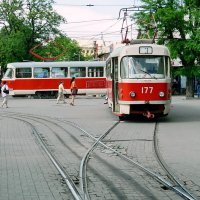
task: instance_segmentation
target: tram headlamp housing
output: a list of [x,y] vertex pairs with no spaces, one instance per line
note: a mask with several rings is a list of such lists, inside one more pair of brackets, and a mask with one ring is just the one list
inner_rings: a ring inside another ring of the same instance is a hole
[[130,94],[131,97],[135,97],[136,95],[137,94],[133,91],[131,91]]
[[159,95],[160,97],[164,97],[165,95],[165,93],[161,91],[160,93],[159,91]]

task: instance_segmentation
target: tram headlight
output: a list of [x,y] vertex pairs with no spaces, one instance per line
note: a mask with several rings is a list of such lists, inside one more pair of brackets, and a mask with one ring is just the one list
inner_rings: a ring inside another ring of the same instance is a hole
[[162,97],[166,96],[165,95],[165,93],[163,92],[159,92],[159,96]]
[[131,91],[130,94],[131,97],[135,97],[136,95],[137,94],[133,91]]

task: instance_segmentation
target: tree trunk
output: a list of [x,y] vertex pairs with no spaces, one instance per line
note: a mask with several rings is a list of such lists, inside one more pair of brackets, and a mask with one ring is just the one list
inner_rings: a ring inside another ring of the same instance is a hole
[[186,98],[193,98],[194,96],[194,77],[193,76],[191,77],[187,77],[186,88]]

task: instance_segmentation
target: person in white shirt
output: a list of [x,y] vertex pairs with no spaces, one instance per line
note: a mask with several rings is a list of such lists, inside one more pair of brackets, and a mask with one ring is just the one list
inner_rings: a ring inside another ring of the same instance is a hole
[[64,88],[63,84],[65,84],[61,81],[58,88],[58,94],[57,103],[58,105],[59,101],[63,101],[63,103],[65,103],[64,92]]
[[3,86],[1,88],[1,93],[3,100],[1,107],[3,107],[5,104],[7,109],[8,107],[8,101],[7,97],[8,93],[5,92],[5,88],[7,92],[8,91],[9,91],[8,85],[7,84],[5,80],[3,83]]

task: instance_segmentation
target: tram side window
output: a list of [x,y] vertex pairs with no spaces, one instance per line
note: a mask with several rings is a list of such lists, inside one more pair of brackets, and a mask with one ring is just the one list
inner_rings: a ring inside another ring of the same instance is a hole
[[121,62],[121,78],[129,78],[129,68],[126,66],[129,66],[128,62],[129,64],[129,58],[128,57],[124,57]]
[[44,68],[40,67],[42,68],[34,68],[34,78],[49,78],[50,76],[50,69],[48,68]]
[[52,70],[52,78],[61,77],[67,77],[68,75],[68,68],[64,67],[53,67]]
[[166,74],[169,78],[170,76],[170,62],[171,64],[169,57],[165,57],[165,64]]
[[70,77],[85,77],[86,75],[86,68],[84,67],[70,67]]
[[158,67],[157,72],[158,74],[162,74],[163,76],[164,72],[164,57],[160,57],[162,58],[158,59]]
[[16,78],[31,78],[32,76],[32,72],[31,68],[17,68],[16,71]]
[[104,71],[103,67],[88,67],[88,77],[103,77]]
[[111,60],[109,60],[106,64],[106,77],[111,78]]
[[13,69],[9,68],[6,70],[6,72],[3,78],[13,78],[14,74],[14,73]]

